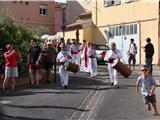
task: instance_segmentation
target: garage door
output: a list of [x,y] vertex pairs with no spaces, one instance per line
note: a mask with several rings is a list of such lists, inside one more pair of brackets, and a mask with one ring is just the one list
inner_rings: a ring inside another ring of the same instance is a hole
[[108,32],[107,38],[108,36],[109,45],[111,42],[115,42],[117,44],[117,48],[121,50],[123,56],[123,60],[128,64],[128,56],[127,52],[129,49],[130,39],[133,38],[137,46],[136,63],[136,64],[140,64],[140,39],[139,24],[137,23],[133,23],[135,24],[126,24],[114,26],[107,27],[106,31],[108,31],[107,34]]

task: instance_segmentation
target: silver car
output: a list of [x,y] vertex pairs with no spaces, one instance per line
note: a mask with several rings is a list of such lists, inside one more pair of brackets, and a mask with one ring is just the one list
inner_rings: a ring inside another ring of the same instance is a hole
[[97,59],[98,64],[103,63],[105,63],[104,58],[107,51],[109,50],[109,46],[105,45],[99,45],[95,44],[94,47],[96,51]]

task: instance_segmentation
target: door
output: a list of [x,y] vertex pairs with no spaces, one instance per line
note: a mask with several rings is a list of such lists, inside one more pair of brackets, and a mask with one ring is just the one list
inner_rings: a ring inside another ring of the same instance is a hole
[[111,26],[107,28],[107,31],[109,31],[107,37],[108,37],[109,45],[111,42],[115,42],[117,46],[117,47],[122,53],[122,57],[125,63],[128,64],[128,56],[127,51],[128,53],[130,43],[130,39],[133,38],[134,40],[135,45],[136,43],[137,49],[136,60],[136,64],[140,64],[140,38],[139,25],[138,23],[135,23],[131,24],[126,24],[114,26]]

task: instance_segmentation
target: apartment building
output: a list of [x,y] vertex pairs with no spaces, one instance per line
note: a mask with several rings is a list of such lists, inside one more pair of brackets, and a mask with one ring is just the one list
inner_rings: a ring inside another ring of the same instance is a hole
[[[0,1],[0,10],[6,10],[10,12],[14,17],[17,23],[29,29],[37,28],[42,27],[48,30],[50,34],[55,34],[56,31],[55,30],[56,23],[55,22],[55,14],[58,14],[56,13],[55,12],[55,7],[54,1]],[[61,18],[62,17],[58,18],[61,19]]]
[[159,64],[160,60],[160,54],[158,54],[160,50],[159,33],[159,1],[155,0],[104,0],[100,2],[100,1],[96,0],[92,0],[92,19],[95,26],[93,32],[93,36],[95,43],[97,40],[103,42],[101,43],[107,42],[105,43],[115,42],[117,43],[117,47],[121,50],[123,54],[123,58],[126,63],[128,63],[127,60],[128,57],[127,52],[129,48],[129,43],[131,38],[133,38],[134,39],[136,44],[137,44],[138,52],[136,56],[137,62],[136,60],[136,64],[144,64],[145,58],[143,46],[146,44],[145,39],[150,36],[155,49],[155,53],[153,59],[153,63],[155,64]]

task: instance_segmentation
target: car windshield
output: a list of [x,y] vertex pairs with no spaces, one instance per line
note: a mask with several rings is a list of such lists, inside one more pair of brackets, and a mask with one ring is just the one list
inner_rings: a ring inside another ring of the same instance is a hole
[[97,45],[96,44],[95,49],[100,50],[109,50],[109,47],[104,45]]

